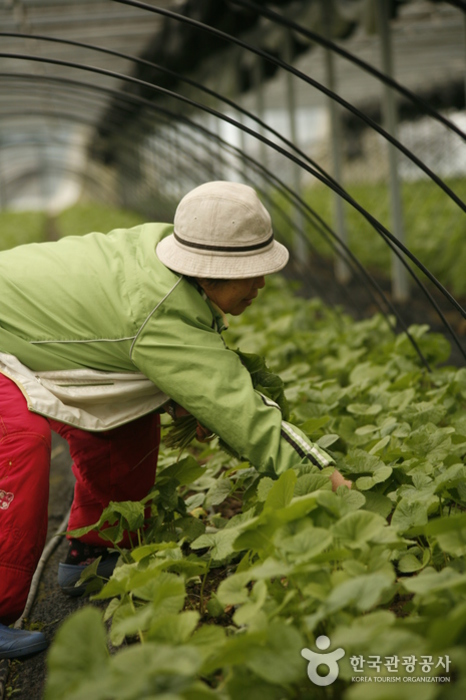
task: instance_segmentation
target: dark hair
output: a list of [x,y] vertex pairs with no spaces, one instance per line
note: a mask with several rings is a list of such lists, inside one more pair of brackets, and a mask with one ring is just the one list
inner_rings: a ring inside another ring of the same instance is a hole
[[183,275],[186,280],[195,286],[199,287],[198,279],[202,279],[208,286],[214,287],[222,283],[228,282],[228,279],[210,278],[197,278],[187,275]]

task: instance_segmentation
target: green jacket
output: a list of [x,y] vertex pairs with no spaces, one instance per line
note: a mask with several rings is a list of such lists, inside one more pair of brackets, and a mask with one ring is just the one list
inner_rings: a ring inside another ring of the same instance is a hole
[[[308,459],[321,468],[332,463],[331,458],[296,428],[283,421],[279,408],[253,389],[249,374],[235,353],[226,348],[220,333],[224,326],[222,317],[205,297],[185,278],[166,268],[155,254],[156,243],[174,230],[171,225],[149,223],[128,230],[116,229],[108,234],[92,233],[82,237],[68,237],[56,242],[20,246],[0,254],[0,360],[0,370],[15,381],[29,400],[29,409],[89,429],[103,429],[131,420],[160,406],[170,396],[262,472],[279,473]],[[119,420],[90,424],[80,418],[80,393],[73,394],[76,387],[92,392],[88,395],[102,417],[117,412]],[[118,413],[119,385],[129,379],[138,385],[138,390],[125,396],[132,408],[127,413]],[[47,391],[52,399],[47,404]]]

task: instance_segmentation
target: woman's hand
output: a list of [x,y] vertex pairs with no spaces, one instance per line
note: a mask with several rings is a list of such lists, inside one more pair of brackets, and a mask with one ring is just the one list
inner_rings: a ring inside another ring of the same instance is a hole
[[[176,419],[181,417],[191,415],[188,411],[174,401],[170,400],[163,406],[166,412],[171,416],[172,420],[176,420]],[[201,442],[207,442],[214,437],[214,433],[197,421],[196,436],[197,440]]]
[[196,437],[198,441],[202,443],[211,441],[214,436],[214,433],[204,426],[198,421],[196,431]]
[[163,405],[164,410],[168,413],[173,421],[180,417],[189,415],[188,411],[178,404],[172,399],[171,399]]
[[335,491],[338,487],[342,485],[347,486],[350,490],[352,486],[352,482],[344,478],[342,474],[336,469],[335,469],[330,478],[332,485],[332,490]]

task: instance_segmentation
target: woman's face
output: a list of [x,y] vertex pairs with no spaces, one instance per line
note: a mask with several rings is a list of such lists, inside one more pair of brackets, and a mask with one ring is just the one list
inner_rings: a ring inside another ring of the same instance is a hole
[[233,280],[223,280],[213,283],[208,280],[198,279],[198,282],[210,300],[218,306],[224,313],[228,313],[236,316],[241,314],[252,302],[258,296],[258,290],[265,286],[265,278],[263,276],[253,278]]

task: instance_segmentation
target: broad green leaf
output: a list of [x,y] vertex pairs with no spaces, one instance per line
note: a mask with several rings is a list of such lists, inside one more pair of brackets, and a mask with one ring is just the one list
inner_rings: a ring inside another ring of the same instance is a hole
[[379,426],[380,432],[382,436],[386,435],[390,435],[396,427],[397,423],[397,417],[390,415],[386,417],[381,417],[379,420]]
[[138,700],[152,696],[157,698],[166,694],[182,692],[190,684],[196,682],[196,675],[203,659],[197,649],[189,645],[172,646],[147,642],[140,645],[131,645],[112,657],[110,661],[111,673],[107,694],[102,699],[112,698],[112,700]]
[[162,542],[160,543],[153,543],[141,546],[136,548],[131,551],[131,557],[136,563],[147,557],[157,552],[164,551],[164,550],[177,548],[178,545],[174,542]]
[[372,434],[379,431],[379,426],[372,424],[365,424],[355,430],[355,434],[358,435],[363,436],[367,435]]
[[283,690],[278,686],[268,682],[258,676],[245,667],[237,665],[233,668],[226,681],[226,686],[229,700],[282,700],[283,696]]
[[205,474],[205,467],[201,466],[192,456],[189,456],[167,467],[161,471],[161,476],[178,480],[180,485],[187,485],[192,483]]
[[419,488],[417,488],[408,484],[404,484],[398,488],[397,493],[398,497],[405,501],[420,503],[426,506],[428,514],[432,513],[438,509],[439,497],[434,495],[435,487],[435,483],[432,481]]
[[215,593],[211,594],[207,602],[206,609],[209,617],[214,618],[219,618],[223,616],[224,612],[224,608],[219,601]]
[[444,489],[448,489],[453,487],[460,483],[465,483],[466,479],[466,467],[462,464],[455,464],[436,476],[435,481],[436,487],[434,492],[439,493]]
[[211,506],[220,504],[229,496],[233,489],[233,484],[229,479],[223,478],[216,481],[207,493],[205,501],[205,506],[206,508]]
[[133,501],[127,501],[123,502],[111,502],[110,505],[112,507],[114,514],[120,516],[124,521],[124,528],[130,532],[133,532],[140,528],[142,528],[144,524],[145,507],[141,502]]
[[[189,688],[184,690],[180,700],[217,700],[218,697],[215,691],[211,689],[208,685],[201,681],[195,681],[190,683]],[[152,698],[147,699],[149,700],[163,700],[158,693]]]
[[341,493],[337,493],[330,491],[320,491],[317,496],[317,503],[325,508],[336,517],[341,517],[352,511],[357,510],[362,507],[365,501],[364,495],[356,491],[344,488]]
[[118,598],[112,598],[106,609],[103,617],[103,621],[106,622],[112,617],[116,610],[120,607],[122,601]]
[[205,498],[205,493],[201,491],[190,496],[185,500],[186,505],[188,512],[192,514],[195,509],[203,505]]
[[257,647],[265,644],[268,636],[268,630],[264,629],[245,632],[242,631],[227,638],[226,642],[219,648],[213,649],[211,654],[205,660],[200,673],[206,675],[210,675],[219,669],[226,668],[230,668],[236,665],[244,666],[247,660]]
[[146,634],[146,639],[159,642],[172,644],[174,645],[187,643],[199,622],[200,614],[196,611],[191,610],[187,611],[185,610],[175,614],[171,613],[159,616],[151,624]]
[[257,615],[262,609],[267,597],[267,584],[262,580],[258,580],[254,585],[249,596],[248,600],[237,609],[233,618],[234,622],[239,626],[251,624]]
[[331,483],[328,477],[319,473],[308,473],[298,477],[294,491],[296,497],[308,494],[318,490],[325,489],[331,490]]
[[264,502],[267,498],[268,494],[275,483],[275,481],[269,477],[264,477],[260,479],[257,490],[257,497],[260,502]]
[[[215,533],[202,535],[191,543],[191,548],[195,550],[206,548],[210,548],[210,555],[214,561],[223,561],[237,550],[234,545],[245,526],[237,526],[239,527],[225,528]],[[239,549],[245,548],[240,546]]]
[[342,646],[345,648],[353,648],[355,644],[362,649],[379,645],[381,639],[396,623],[396,618],[393,612],[386,610],[375,610],[375,611],[360,615],[351,620],[348,624],[341,624],[332,633],[332,644],[337,647]]
[[369,416],[377,415],[384,409],[380,404],[372,404],[354,403],[347,406],[347,411],[353,414],[360,415],[371,415]]
[[359,612],[364,612],[375,606],[383,594],[385,594],[393,585],[394,577],[382,572],[373,572],[375,573],[366,574],[350,579],[335,587],[324,603],[325,609],[329,614],[348,606],[356,608]]
[[251,650],[245,661],[247,667],[266,681],[276,684],[283,685],[299,681],[303,676],[303,660],[300,656],[300,651],[304,645],[302,636],[296,628],[279,621],[274,621],[268,625],[267,630],[266,644],[259,644]]
[[293,498],[289,505],[275,510],[269,509],[264,510],[258,517],[245,524],[244,529],[234,542],[234,548],[237,552],[248,548],[260,553],[262,558],[266,558],[273,553],[274,546],[273,541],[274,534],[280,526],[292,521],[300,519],[317,507],[317,499],[319,492],[314,493]]
[[423,563],[417,557],[412,554],[407,554],[400,559],[398,563],[398,568],[400,572],[405,573],[413,573],[422,569],[423,567]]
[[151,602],[153,608],[157,610],[158,614],[177,613],[183,608],[186,593],[183,579],[178,575],[168,572],[162,572],[140,586],[133,588],[133,595],[144,600]]
[[300,430],[310,437],[321,428],[328,424],[330,420],[330,416],[326,415],[315,418],[311,418],[299,425]]
[[248,591],[246,587],[251,578],[248,571],[238,574],[233,574],[220,583],[217,592],[217,597],[222,605],[236,605],[247,602],[249,595]]
[[140,571],[135,564],[125,564],[115,569],[110,580],[95,597],[97,599],[103,599],[124,594],[130,591],[133,580],[139,580],[142,578],[144,582],[157,574],[151,571]]
[[321,493],[321,491],[317,491],[306,495],[294,497],[290,503],[285,507],[278,509],[275,513],[278,522],[285,523],[302,518],[317,507],[317,494]]
[[[102,621],[102,614],[93,607],[89,606],[79,611],[65,621],[58,631],[49,653],[47,661],[49,672],[45,693],[45,700],[60,700],[74,696],[77,698],[79,693],[90,700],[104,697],[92,688],[106,682],[108,671],[108,655],[105,631]],[[72,658],[74,663],[69,663]]]
[[464,528],[452,530],[448,532],[440,533],[436,535],[436,539],[441,549],[454,557],[462,557],[466,556],[466,526],[462,527]]
[[246,572],[248,575],[248,580],[255,580],[268,579],[281,578],[286,576],[293,570],[292,566],[282,561],[277,560],[273,558],[269,558],[263,562],[252,567]]
[[208,563],[207,563],[194,555],[177,559],[171,559],[168,557],[158,559],[158,567],[160,571],[169,571],[180,575],[187,579],[204,574],[208,568]]
[[396,414],[404,416],[407,407],[415,397],[417,392],[412,388],[408,388],[401,391],[392,391],[392,396],[389,402],[389,407],[395,410]]
[[265,503],[265,508],[269,508],[274,509],[286,507],[290,502],[292,500],[297,477],[296,473],[292,470],[288,470],[281,475],[278,480],[273,485],[268,493]]
[[129,602],[122,605],[115,611],[112,622],[110,638],[114,646],[120,646],[124,641],[126,637],[138,636],[139,632],[145,632],[149,626],[152,619],[155,615],[152,607],[149,603],[137,608]]
[[392,472],[392,468],[388,466],[382,466],[373,472],[372,476],[367,476],[359,477],[356,481],[356,485],[359,490],[363,491],[367,491],[373,488],[376,484],[381,483],[385,481],[391,476]]
[[408,591],[422,595],[429,593],[436,593],[443,590],[452,590],[457,588],[466,589],[466,574],[461,574],[449,567],[446,567],[440,571],[436,571],[431,568],[427,568],[420,574],[414,578],[402,580],[402,584]]
[[359,386],[372,385],[379,380],[385,378],[385,368],[382,366],[378,366],[368,362],[363,362],[356,365],[352,370],[349,378],[351,383]]
[[93,578],[98,575],[97,572],[101,559],[100,555],[88,566],[84,567],[79,580],[76,585],[80,585]]
[[289,558],[298,563],[310,560],[329,546],[332,542],[333,538],[331,533],[321,528],[317,528],[311,526],[294,535],[283,538],[276,538],[276,546],[279,551],[287,554]]
[[117,521],[118,517],[113,507],[114,503],[110,502],[108,506],[103,510],[101,515],[98,521],[91,525],[73,530],[67,532],[67,535],[79,538],[88,533],[92,531],[102,527],[107,522],[111,525]]
[[[93,525],[68,532],[68,535],[78,538],[94,530],[99,530],[102,538],[107,540],[112,543],[118,543],[122,538],[125,531],[129,532],[133,532],[143,527],[145,516],[145,507],[142,502],[136,501],[115,502],[111,501],[108,506],[104,509],[101,516],[97,522]],[[112,525],[116,523],[115,527],[106,527],[102,529],[105,523]]]
[[366,564],[361,561],[354,559],[348,559],[342,563],[342,568],[344,572],[348,573],[351,578],[353,578],[357,576],[366,574],[368,572]]
[[[162,571],[164,564],[163,560],[158,561],[156,560],[151,562],[147,568],[140,569],[138,564],[124,565],[115,569],[111,579],[95,597],[95,599],[103,599],[132,592],[145,600],[153,600],[153,590],[168,580],[173,583],[173,590],[178,590],[178,584],[184,588],[184,584],[182,579],[174,574],[168,573]],[[155,582],[160,578],[160,583]]]
[[365,503],[362,507],[366,510],[376,513],[384,518],[387,518],[394,506],[392,501],[387,497],[374,491],[367,491],[364,493],[365,499]]
[[451,610],[445,617],[438,619],[432,619],[428,633],[429,639],[434,649],[445,649],[450,647],[456,642],[460,642],[464,640],[464,633],[466,629],[466,602],[462,602]]
[[377,535],[387,526],[386,521],[377,514],[362,510],[351,512],[344,516],[331,528],[335,539],[338,539],[347,546],[351,548],[357,548],[372,540]]
[[261,518],[253,529],[250,527],[240,534],[236,534],[233,545],[234,551],[241,551],[247,549],[251,550],[260,554],[261,558],[265,558],[272,554],[275,548],[273,540],[274,533],[282,524],[275,513],[270,513],[268,519]]
[[205,532],[206,527],[204,522],[198,518],[191,516],[186,516],[175,520],[173,524],[176,530],[181,532],[181,537],[185,539],[189,542],[191,542]]
[[444,417],[447,412],[447,408],[443,405],[439,404],[434,401],[419,401],[412,404],[405,409],[403,413],[403,418],[409,422],[412,426],[415,429],[429,422],[434,424],[438,424],[440,420]]
[[382,466],[382,467],[374,471],[373,476],[375,483],[381,483],[387,480],[391,476],[393,469],[389,466]]
[[466,505],[466,484],[464,483],[460,483],[456,486],[461,501],[463,505]]
[[355,483],[357,488],[361,491],[367,491],[371,489],[372,489],[376,482],[372,476],[365,476],[358,478]]
[[258,517],[253,514],[252,508],[251,510],[233,517],[226,525],[223,529],[215,533],[210,533],[202,535],[189,545],[195,550],[206,548],[211,548],[210,553],[214,561],[223,561],[236,551],[234,544],[239,534],[245,529],[251,526],[255,526],[258,521]]
[[348,490],[346,487],[338,487],[337,493],[338,497],[342,499],[344,506],[342,510],[342,515],[352,511],[358,510],[363,507],[366,501],[366,494],[359,493],[359,492],[353,489]]
[[190,645],[195,647],[200,653],[205,660],[212,652],[214,650],[216,651],[220,649],[226,640],[226,634],[224,628],[216,625],[207,624],[200,627],[194,632],[190,640]]
[[317,440],[317,444],[324,449],[328,448],[329,447],[340,439],[340,436],[336,434],[326,434]]
[[[374,454],[374,455],[378,454],[383,451],[386,446],[390,443],[391,439],[389,435],[387,435],[383,437],[373,445],[369,451],[370,454]],[[381,470],[376,470],[379,471]]]
[[410,500],[403,497],[396,507],[391,520],[391,525],[399,530],[399,531],[404,532],[413,527],[425,525],[428,519],[427,510],[427,504],[424,502]]
[[408,437],[411,433],[411,428],[410,424],[405,421],[401,422],[401,424],[400,422],[392,433],[393,436],[402,439]]
[[[431,488],[433,481],[431,477],[427,475],[424,471],[419,471],[415,472],[411,471],[412,478],[414,486],[415,486],[416,490],[421,490],[426,487]],[[434,491],[430,491],[431,493]]]
[[427,423],[414,430],[406,440],[404,447],[405,451],[416,455],[428,457],[431,462],[442,461],[448,455],[451,444],[451,439],[450,435],[455,431],[453,427],[440,428],[431,423]]
[[461,530],[466,527],[466,513],[447,516],[449,517],[439,517],[432,519],[424,526],[422,528],[416,529],[415,534],[435,535],[452,532],[452,531]]
[[367,474],[371,474],[375,471],[385,466],[379,457],[370,454],[360,449],[353,449],[348,452],[345,462],[346,465],[352,473]]

